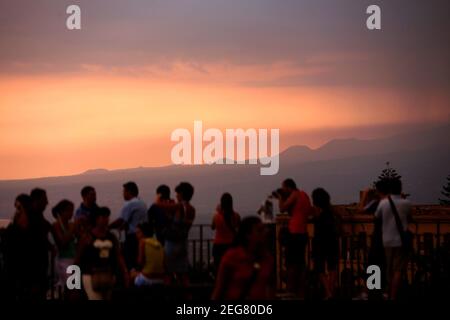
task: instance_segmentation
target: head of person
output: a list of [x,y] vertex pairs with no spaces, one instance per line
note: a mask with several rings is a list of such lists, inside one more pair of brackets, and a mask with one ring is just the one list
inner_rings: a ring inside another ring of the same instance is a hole
[[147,238],[152,238],[154,234],[154,230],[152,225],[150,223],[146,222],[138,225],[136,229],[136,236],[138,240],[144,239]]
[[390,188],[389,183],[387,180],[383,179],[378,181],[375,183],[375,188],[380,198],[382,198],[386,196],[390,193]]
[[100,228],[108,228],[109,224],[109,219],[111,212],[109,208],[107,207],[101,207],[94,211],[93,216],[95,227]]
[[401,195],[402,193],[402,183],[400,179],[392,179],[390,182],[390,184],[391,194],[396,195]]
[[297,186],[294,180],[290,178],[286,179],[282,182],[282,189],[284,192],[289,194],[295,190],[297,190]]
[[131,181],[126,183],[123,186],[123,199],[127,201],[132,199],[138,196],[139,194],[139,190],[137,184],[134,182]]
[[93,207],[96,203],[97,200],[96,195],[96,191],[94,187],[90,186],[84,186],[81,191],[81,195],[83,202],[84,205],[89,208]]
[[239,229],[236,236],[235,242],[237,246],[241,246],[243,247],[257,250],[258,249],[264,248],[265,243],[266,239],[266,230],[264,225],[259,217],[255,216],[251,216],[243,219],[240,224]]
[[224,193],[221,197],[220,202],[220,206],[223,212],[228,213],[232,213],[233,211],[233,199],[230,193]]
[[55,219],[61,218],[64,221],[68,221],[72,219],[74,210],[74,203],[69,200],[65,199],[60,201],[57,205],[52,208],[52,214]]
[[176,194],[178,202],[188,202],[192,199],[194,192],[194,188],[190,183],[186,182],[181,182],[175,189]]
[[166,185],[161,185],[157,187],[156,192],[157,196],[159,200],[170,200],[170,188]]
[[15,207],[15,212],[13,222],[14,220],[14,224],[16,224],[23,228],[25,228],[28,226],[29,218],[30,213],[32,209],[32,201],[30,196],[26,194],[21,194],[16,197],[14,205]]
[[367,201],[369,201],[374,200],[379,198],[379,195],[375,187],[375,189],[373,188],[371,188],[367,190]]
[[38,213],[43,213],[45,210],[48,204],[48,200],[47,195],[45,190],[40,188],[36,188],[31,191],[30,195],[32,203],[32,210]]
[[318,208],[323,209],[327,209],[331,206],[329,193],[324,189],[322,188],[318,188],[314,190],[313,189],[312,195],[313,205]]

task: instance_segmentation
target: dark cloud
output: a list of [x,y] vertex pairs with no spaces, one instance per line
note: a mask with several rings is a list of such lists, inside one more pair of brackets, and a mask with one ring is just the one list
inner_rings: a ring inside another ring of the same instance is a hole
[[[418,1],[404,0],[391,1],[329,0],[207,0],[168,1],[164,0],[86,0],[80,1],[28,0],[0,0],[0,74],[30,74],[72,72],[82,71],[83,65],[98,65],[104,68],[135,68],[146,65],[169,64],[173,61],[187,61],[202,71],[202,64],[223,62],[235,65],[264,65],[279,61],[289,61],[300,68],[312,65],[325,71],[317,73],[301,74],[268,81],[260,80],[245,84],[257,86],[302,86],[306,85],[387,86],[412,88],[423,87],[448,88],[450,79],[450,47],[448,39],[450,6],[449,0]],[[365,9],[370,4],[379,4],[382,9],[382,31],[368,31],[365,27]],[[77,3],[82,8],[82,31],[65,30],[66,6]],[[314,59],[321,56],[337,58],[329,60]]]

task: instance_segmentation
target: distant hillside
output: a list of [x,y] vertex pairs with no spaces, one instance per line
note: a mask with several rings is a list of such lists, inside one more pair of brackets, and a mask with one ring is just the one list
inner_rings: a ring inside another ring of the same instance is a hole
[[450,125],[432,129],[394,136],[389,138],[363,141],[355,139],[334,140],[315,150],[302,146],[291,147],[280,154],[280,173],[275,176],[259,176],[259,166],[235,165],[170,166],[157,168],[138,168],[109,171],[102,169],[90,170],[80,175],[24,180],[0,181],[0,218],[9,217],[14,213],[13,203],[15,196],[22,192],[28,192],[34,187],[38,186],[47,189],[51,206],[64,197],[78,204],[80,200],[80,189],[87,184],[95,186],[98,192],[98,203],[111,206],[114,216],[118,213],[122,204],[122,183],[131,180],[136,181],[140,187],[141,197],[149,203],[153,200],[155,188],[163,182],[173,187],[180,181],[190,181],[195,187],[194,203],[199,214],[199,222],[209,222],[209,215],[214,209],[222,192],[229,191],[234,195],[237,210],[243,213],[255,212],[267,194],[278,187],[284,178],[293,177],[300,187],[310,193],[316,186],[324,187],[330,191],[334,203],[349,203],[358,201],[359,191],[371,185],[389,160],[403,177],[405,188],[414,202],[424,204],[436,203],[446,176],[450,173]]
[[84,175],[99,175],[107,173],[109,173],[109,170],[105,169],[90,169],[92,170],[88,170],[81,174]]

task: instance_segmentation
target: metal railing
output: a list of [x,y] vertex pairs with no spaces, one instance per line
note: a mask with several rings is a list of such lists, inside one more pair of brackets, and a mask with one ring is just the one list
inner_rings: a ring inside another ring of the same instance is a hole
[[[412,222],[410,226],[414,235],[414,248],[409,261],[405,280],[412,286],[420,276],[425,284],[431,281],[432,275],[436,278],[450,273],[450,218],[440,220],[423,217]],[[365,285],[366,271],[369,261],[369,255],[373,245],[373,222],[370,216],[352,217],[343,218],[343,233],[339,239],[340,251],[338,269],[339,278],[344,268],[349,267],[354,276],[355,290],[361,289]],[[212,245],[213,233],[208,225],[194,225],[189,239],[190,259],[193,272],[204,273],[212,270]],[[279,292],[283,292],[286,288],[285,248],[279,242],[279,230],[288,223],[287,217],[279,217],[275,226],[276,230],[269,246],[273,249],[273,253],[276,258],[276,266],[277,288]],[[315,269],[314,265],[312,241],[313,237],[313,225],[310,221],[308,225],[309,242],[308,240],[305,260],[307,272],[312,276]],[[344,285],[339,281],[338,286]],[[350,258],[347,262],[347,253]]]
[[[421,218],[411,224],[414,235],[414,251],[408,265],[407,280],[409,284],[413,284],[420,275],[422,283],[429,284],[436,278],[443,276],[446,280],[450,274],[450,219],[433,219]],[[372,237],[373,223],[371,218],[367,216],[353,217],[343,219],[344,234],[339,238],[340,252],[338,269],[339,275],[346,265],[349,266],[354,277],[355,286],[363,285],[365,272],[368,262],[369,253],[373,244]],[[212,284],[213,278],[208,275],[213,274],[212,252],[214,232],[209,224],[197,224],[192,226],[189,237],[188,244],[191,275],[194,283],[207,283]],[[276,258],[276,268],[277,288],[279,292],[283,292],[286,288],[285,248],[279,242],[280,229],[287,224],[288,220],[287,216],[279,216],[275,224],[270,225],[273,229],[269,247],[272,248],[273,254]],[[313,225],[309,222],[308,227],[309,239],[306,252],[306,269],[312,276],[314,271],[314,264],[312,243],[313,235]],[[50,298],[55,299],[62,296],[62,288],[55,286],[55,276],[54,261],[51,261],[50,279],[51,283]],[[0,276],[3,259],[0,251]],[[349,261],[345,261],[348,253]]]

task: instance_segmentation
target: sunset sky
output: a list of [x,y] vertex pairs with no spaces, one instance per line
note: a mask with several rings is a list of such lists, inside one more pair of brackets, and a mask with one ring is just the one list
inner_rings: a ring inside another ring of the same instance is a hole
[[[205,128],[280,128],[281,150],[293,145],[307,145],[314,148],[334,138],[372,138],[384,136],[419,126],[450,122],[450,45],[448,39],[450,5],[448,0],[424,1],[375,1],[382,7],[382,31],[368,31],[365,26],[365,8],[374,1],[341,0],[337,1],[199,0],[169,1],[165,0],[51,1],[0,0],[0,179],[12,179],[76,174],[90,169],[101,168],[112,169],[170,164],[171,132],[178,128],[193,129],[193,120],[202,120]],[[82,11],[82,30],[70,31],[65,28],[68,4],[78,4]]]

